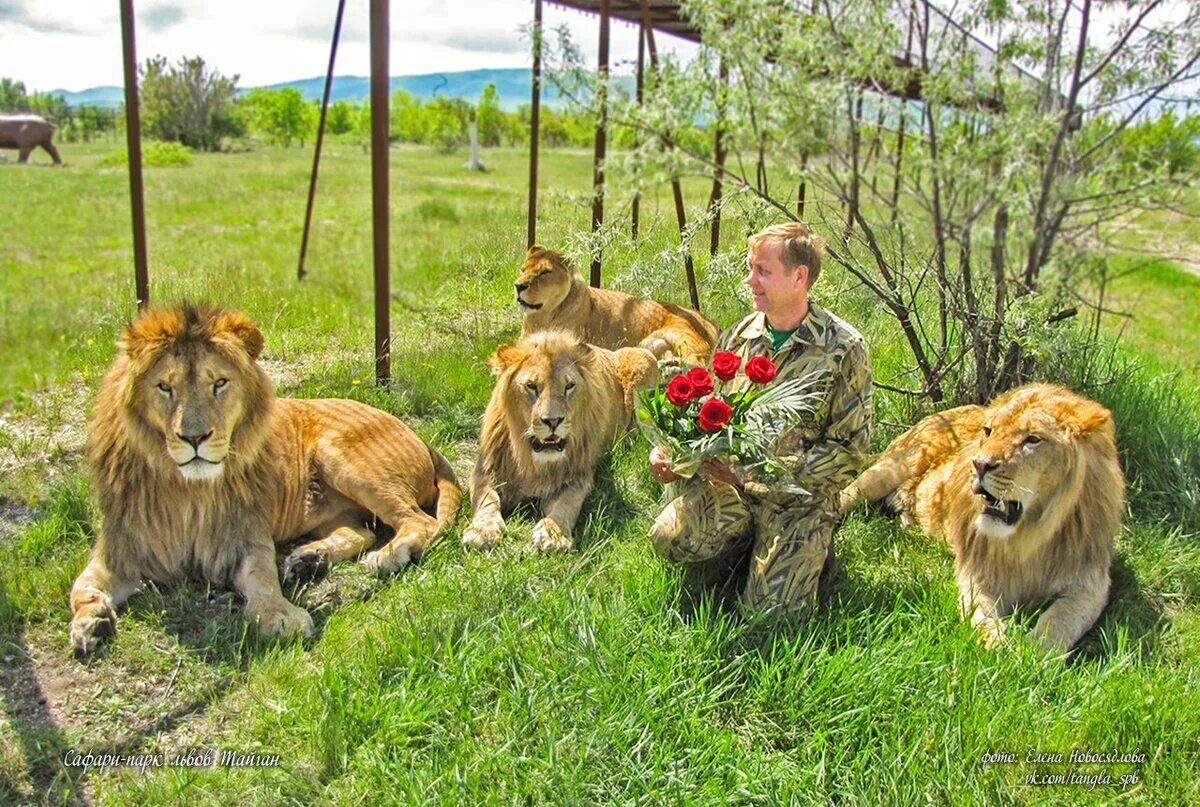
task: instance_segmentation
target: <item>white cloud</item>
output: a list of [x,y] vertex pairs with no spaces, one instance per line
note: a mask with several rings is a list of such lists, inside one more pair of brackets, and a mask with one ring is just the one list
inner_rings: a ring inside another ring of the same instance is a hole
[[[136,4],[138,59],[160,54],[173,61],[182,56],[200,55],[220,73],[240,75],[240,86],[253,86],[321,75],[326,67],[336,5],[332,0],[163,0]],[[120,21],[113,4],[82,0],[36,3],[26,0],[0,0],[0,74],[23,81],[30,90],[77,89],[123,83]],[[390,22],[390,74],[397,75],[530,65],[529,40],[522,32],[534,16],[532,0],[442,0],[438,2],[410,3],[393,1]],[[369,74],[369,0],[348,0],[336,72],[344,76]],[[567,24],[590,64],[597,60],[597,17],[547,3],[543,4],[546,28]],[[636,28],[614,21],[611,59],[614,64],[636,58]],[[690,52],[691,46],[660,35],[660,50]]]

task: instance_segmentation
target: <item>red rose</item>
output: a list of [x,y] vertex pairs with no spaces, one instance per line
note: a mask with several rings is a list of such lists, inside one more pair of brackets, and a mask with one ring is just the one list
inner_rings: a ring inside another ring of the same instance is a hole
[[776,374],[776,369],[774,364],[765,356],[760,355],[751,358],[746,364],[745,372],[750,381],[755,383],[764,384],[768,383],[774,379]]
[[713,374],[723,381],[729,381],[734,377],[741,364],[741,358],[736,353],[725,351],[715,353],[711,361]]
[[687,405],[697,396],[690,380],[684,375],[677,375],[668,382],[665,392],[668,399],[672,404],[682,407]]
[[696,367],[691,369],[686,373],[686,377],[693,387],[694,397],[698,398],[713,392],[714,387],[713,380],[707,370],[702,367]]
[[701,406],[699,412],[699,426],[704,431],[710,432],[719,430],[729,422],[733,411],[731,406],[720,398],[712,397],[705,401]]

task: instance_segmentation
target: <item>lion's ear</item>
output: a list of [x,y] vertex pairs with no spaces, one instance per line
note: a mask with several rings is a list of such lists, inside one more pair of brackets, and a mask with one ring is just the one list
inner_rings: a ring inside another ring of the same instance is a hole
[[184,327],[180,310],[175,308],[157,308],[142,312],[123,328],[117,342],[118,349],[129,359],[137,361],[159,349],[170,340],[178,336]]
[[213,331],[214,335],[228,334],[238,341],[253,360],[262,355],[264,341],[262,333],[250,318],[243,314],[235,312],[228,314],[222,314],[213,325]]
[[524,347],[500,344],[488,359],[488,366],[494,374],[498,375],[510,368],[518,364],[529,354]]
[[1073,406],[1066,407],[1061,417],[1061,421],[1073,434],[1078,435],[1088,434],[1107,427],[1111,428],[1112,420],[1111,412],[1103,406],[1091,400],[1083,399]]
[[651,352],[643,348],[623,348],[616,351],[617,367],[618,376],[622,387],[625,392],[626,402],[631,405],[633,392],[654,386],[658,383],[659,375],[657,360]]
[[547,252],[547,248],[540,244],[534,244],[527,249],[526,258],[532,257],[536,254]]

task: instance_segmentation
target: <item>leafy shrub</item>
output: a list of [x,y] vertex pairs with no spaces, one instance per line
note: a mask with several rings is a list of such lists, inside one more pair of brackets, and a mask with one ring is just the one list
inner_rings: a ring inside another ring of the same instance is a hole
[[[177,142],[149,141],[143,144],[142,153],[143,164],[148,166],[169,167],[179,167],[189,165],[192,160],[192,151],[187,147]],[[101,160],[101,164],[107,166],[127,166],[129,161],[127,149],[121,149],[108,155]]]

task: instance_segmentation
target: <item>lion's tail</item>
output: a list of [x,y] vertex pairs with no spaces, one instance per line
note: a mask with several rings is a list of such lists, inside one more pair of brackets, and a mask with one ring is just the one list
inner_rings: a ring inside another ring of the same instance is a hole
[[463,498],[462,490],[458,484],[454,472],[449,463],[439,452],[430,447],[429,451],[433,462],[435,474],[435,485],[438,491],[436,510],[437,531],[438,535],[454,522]]

